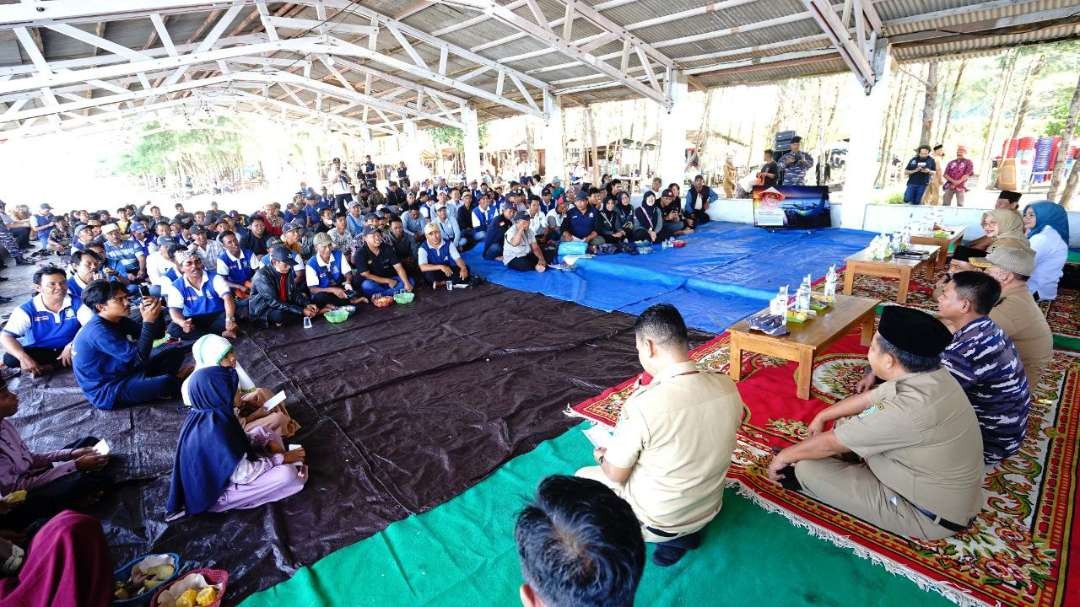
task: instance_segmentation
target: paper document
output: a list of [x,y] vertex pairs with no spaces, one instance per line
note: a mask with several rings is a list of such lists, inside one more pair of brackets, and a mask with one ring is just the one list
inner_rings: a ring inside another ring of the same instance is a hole
[[582,431],[593,445],[598,448],[607,448],[612,438],[613,429],[599,423],[595,423],[590,427]]
[[273,396],[264,403],[264,408],[269,411],[278,405],[284,402],[286,398],[285,391],[280,391]]

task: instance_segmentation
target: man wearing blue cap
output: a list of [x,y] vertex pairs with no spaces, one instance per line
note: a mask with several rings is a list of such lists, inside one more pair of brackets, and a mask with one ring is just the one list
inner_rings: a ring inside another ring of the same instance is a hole
[[130,224],[129,229],[131,235],[131,239],[141,250],[144,256],[145,257],[149,255],[150,249],[153,243],[147,238],[147,230],[144,224],[137,221],[135,221]]
[[[812,497],[892,533],[925,540],[946,538],[968,527],[982,507],[983,445],[978,419],[964,390],[940,360],[953,335],[939,320],[924,312],[899,306],[886,306],[868,352],[871,370],[885,382],[872,390],[849,397],[821,411],[809,425],[810,438],[776,453],[768,468],[768,476],[790,490],[800,490]],[[836,421],[827,432],[824,425]]]
[[42,203],[37,212],[31,218],[30,226],[32,235],[38,240],[41,247],[40,254],[48,254],[49,250],[48,243],[50,234],[55,226],[54,218],[51,212],[52,207],[46,203]]
[[483,258],[490,260],[495,260],[501,258],[503,254],[504,244],[504,238],[506,233],[512,225],[515,212],[514,206],[509,202],[504,202],[500,204],[500,213],[491,224],[485,235],[485,239],[483,245]]

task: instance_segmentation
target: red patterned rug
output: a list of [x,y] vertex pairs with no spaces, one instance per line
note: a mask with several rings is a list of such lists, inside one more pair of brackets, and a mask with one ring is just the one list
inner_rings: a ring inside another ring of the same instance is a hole
[[[807,424],[819,410],[850,392],[866,368],[865,350],[856,333],[841,339],[815,363],[811,401],[795,399],[794,364],[762,355],[746,355],[740,390],[750,416],[740,429],[738,444],[730,475],[740,491],[760,505],[783,516],[817,536],[846,547],[962,605],[994,605],[1036,607],[1080,606],[1080,564],[1069,553],[1080,550],[1080,535],[1074,522],[1078,465],[1078,421],[1080,402],[1080,354],[1055,350],[1053,360],[1039,384],[1023,449],[984,479],[985,505],[972,528],[947,540],[927,542],[896,536],[769,481],[764,474],[771,448],[785,446],[804,437]],[[613,426],[623,402],[633,390],[634,378],[573,408],[574,413]],[[703,369],[726,373],[729,364],[728,337],[726,333],[693,351],[693,357]]]
[[[1080,291],[1069,289],[1060,289],[1055,301],[1039,303],[1054,336],[1055,347],[1080,351]],[[853,294],[892,302],[896,300],[898,281],[857,274],[853,288]],[[937,305],[932,295],[933,285],[921,275],[912,279],[909,288],[908,300],[905,305],[933,312],[937,312]]]

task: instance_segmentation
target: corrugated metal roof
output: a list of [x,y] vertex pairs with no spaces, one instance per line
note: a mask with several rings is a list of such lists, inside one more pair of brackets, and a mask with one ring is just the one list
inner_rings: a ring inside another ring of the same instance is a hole
[[924,61],[929,58],[942,57],[953,57],[959,54],[998,52],[1001,48],[1057,40],[1074,38],[1080,35],[1080,23],[1072,23],[1044,28],[1039,30],[992,36],[958,36],[942,42],[914,44],[900,46],[894,49],[895,58],[904,61]]
[[[696,75],[696,82],[708,86],[757,83],[846,71],[846,65],[835,55],[807,57],[796,53],[827,48],[831,45],[800,0],[728,0],[725,8],[663,23],[642,26],[663,17],[717,4],[708,0],[578,0],[593,6],[608,7],[601,14],[688,69],[707,67],[711,69]],[[915,61],[960,54],[993,52],[1004,47],[1080,36],[1080,22],[1060,22],[1080,9],[1079,0],[879,0],[874,3],[887,35],[898,40],[893,52],[899,61]],[[600,72],[494,19],[477,19],[475,10],[435,3],[405,17],[404,23],[425,32],[446,32],[442,39],[554,85],[556,89],[611,82],[607,75],[589,79]],[[215,16],[224,12],[224,5],[180,11],[167,17],[167,27],[176,45],[205,36]],[[109,20],[104,31],[107,39],[136,50],[144,49],[154,30],[148,17]],[[52,61],[107,54],[85,43],[40,27],[46,57]],[[508,115],[515,111],[439,82],[425,80],[376,62],[371,66],[390,74],[465,98],[481,109],[481,117]],[[0,29],[0,67],[30,64],[10,29]],[[633,97],[637,94],[622,86],[576,92],[569,104]],[[227,30],[225,37],[263,30],[254,7],[247,6]],[[407,63],[413,61],[390,32],[382,29],[377,37],[377,51]],[[365,0],[357,5],[395,18],[414,4],[400,0]],[[316,19],[314,7],[283,2],[268,2],[270,14]],[[328,7],[329,23],[369,24],[367,18]],[[574,22],[573,37],[577,41],[603,32],[599,27],[580,17]],[[475,70],[474,62],[450,55],[446,74],[456,76]],[[537,0],[547,20],[561,19],[564,11],[562,0]],[[594,56],[613,55],[608,63],[617,67],[622,44],[618,39],[592,51]],[[469,80],[469,84],[493,92],[498,77],[493,70]],[[416,42],[413,47],[430,66],[439,63],[438,49]],[[366,35],[337,31],[336,36],[366,47]],[[336,83],[334,76],[316,62],[311,72],[314,77]],[[214,75],[218,67],[210,63],[189,71],[189,76]],[[364,83],[363,73],[340,68],[355,86]],[[509,79],[504,84],[504,95],[515,100],[522,98]],[[372,93],[379,95],[397,87],[377,80]],[[534,18],[523,2],[513,11],[525,20]],[[305,33],[294,28],[282,30],[282,37],[296,37]],[[630,62],[631,75],[641,75],[636,55]],[[94,23],[81,23],[77,27],[91,33],[98,31]],[[794,59],[770,63],[766,59],[789,55]],[[295,54],[278,53],[279,58],[303,59]],[[315,96],[303,91],[301,98],[307,101]],[[2,6],[19,0],[0,0]],[[39,99],[23,107],[36,107]],[[497,0],[505,6],[512,0]]]

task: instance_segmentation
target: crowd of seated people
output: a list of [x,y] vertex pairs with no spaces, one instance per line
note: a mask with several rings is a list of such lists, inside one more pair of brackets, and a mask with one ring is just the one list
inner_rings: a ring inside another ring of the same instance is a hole
[[[269,203],[249,216],[212,207],[190,213],[179,203],[169,218],[155,205],[121,207],[115,213],[78,211],[59,217],[45,204],[21,226],[16,219],[0,228],[0,244],[19,265],[50,257],[33,276],[34,296],[13,311],[0,337],[6,367],[34,377],[73,367],[75,380],[93,407],[107,411],[178,398],[189,408],[178,442],[169,501],[162,506],[171,518],[258,506],[300,492],[307,479],[304,450],[285,447],[299,426],[281,406],[266,412],[267,390],[256,387],[237,362],[232,342],[239,331],[293,325],[343,307],[353,312],[377,297],[471,283],[474,277],[462,254],[472,248],[514,270],[545,272],[560,243],[615,244],[642,240],[658,243],[704,225],[716,196],[698,177],[684,196],[679,185],[655,181],[636,207],[617,178],[598,186],[563,187],[558,179],[539,188],[539,177],[502,187],[427,181],[377,190],[315,192],[303,185],[290,204]],[[978,488],[984,470],[1015,454],[1024,436],[1032,388],[1049,361],[1050,333],[1035,300],[1054,298],[1069,234],[1063,210],[1052,203],[1034,203],[1023,210],[1004,207],[986,214],[988,239],[963,251],[939,293],[940,321],[902,307],[886,313],[870,353],[870,372],[852,397],[828,409],[812,422],[810,439],[775,455],[768,470],[773,479],[898,533],[925,538],[944,537],[965,528],[978,508]],[[700,544],[704,528],[722,509],[722,489],[744,405],[727,376],[699,372],[690,360],[685,323],[675,308],[662,305],[644,311],[635,329],[639,359],[653,380],[628,400],[609,446],[595,450],[595,465],[543,483],[536,503],[519,518],[518,539],[526,580],[521,595],[526,604],[545,604],[579,591],[548,579],[554,570],[564,571],[588,553],[538,553],[535,542],[570,541],[577,526],[598,525],[627,559],[622,591],[632,594],[644,563],[641,540],[658,544],[653,561],[670,566]],[[19,526],[79,505],[109,485],[108,457],[92,449],[98,438],[89,436],[53,453],[32,454],[6,419],[16,412],[19,400],[4,388],[0,393],[0,493],[27,490],[26,506],[1,505],[0,524]],[[54,544],[73,533],[84,537],[87,550],[97,550],[95,527],[69,512],[54,518],[56,532],[38,536]],[[603,516],[568,525],[560,514],[568,491],[589,496]],[[901,520],[877,510],[871,494],[907,503]],[[30,559],[51,548],[0,543],[0,561],[20,552]],[[876,413],[884,403],[928,414],[913,421]],[[952,465],[921,476],[900,471],[945,457]],[[971,359],[972,343],[993,346],[994,365]]]

